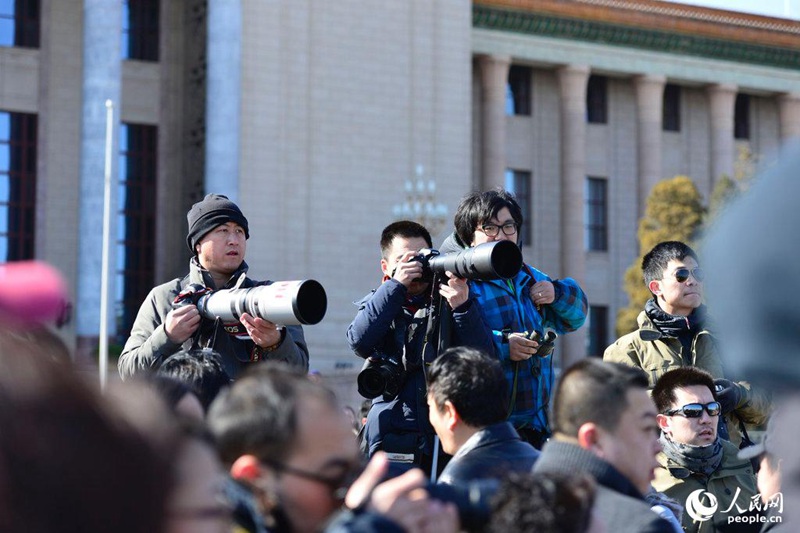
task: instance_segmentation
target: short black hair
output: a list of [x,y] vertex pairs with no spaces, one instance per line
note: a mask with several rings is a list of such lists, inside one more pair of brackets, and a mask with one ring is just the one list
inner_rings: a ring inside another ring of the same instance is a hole
[[231,378],[224,369],[220,355],[212,350],[206,349],[194,349],[187,351],[183,350],[167,358],[158,369],[158,374],[174,378],[186,384],[198,397],[206,413],[214,399],[222,389],[231,383]]
[[672,408],[677,399],[675,392],[676,389],[692,386],[707,386],[716,399],[714,379],[708,372],[696,367],[688,366],[673,369],[664,373],[656,382],[652,391],[652,397],[657,409],[659,413],[665,413]]
[[315,399],[329,405],[333,411],[338,411],[338,403],[333,393],[321,385],[313,382],[304,374],[284,363],[267,361],[255,365],[230,387],[223,390],[212,404],[207,416],[207,423],[217,442],[217,447],[222,461],[229,466],[242,455],[252,454],[263,461],[283,461],[293,450],[297,438],[298,424],[298,412],[301,407],[301,402],[307,399]]
[[473,240],[474,233],[480,225],[496,216],[499,211],[507,207],[519,231],[523,228],[524,220],[522,210],[513,194],[501,188],[497,188],[483,192],[473,192],[463,198],[456,211],[454,218],[455,234],[460,244],[466,247],[470,247]]
[[645,284],[649,285],[650,281],[663,279],[664,275],[664,271],[671,260],[681,261],[688,257],[692,258],[699,263],[698,256],[692,248],[683,242],[677,241],[664,241],[653,247],[642,259],[642,271]]
[[433,362],[428,372],[428,390],[439,410],[443,410],[446,401],[450,401],[466,425],[480,428],[501,422],[505,419],[508,402],[508,384],[500,363],[479,350],[463,346],[448,348]]
[[392,222],[382,230],[380,244],[381,254],[384,259],[388,259],[387,255],[391,247],[395,237],[399,237],[408,239],[413,238],[424,238],[428,248],[432,248],[432,239],[428,230],[422,225],[416,222],[407,220]]
[[556,388],[553,405],[553,431],[572,437],[578,437],[578,431],[583,424],[591,422],[609,431],[615,431],[623,413],[628,406],[627,391],[638,388],[648,390],[648,376],[640,369],[622,364],[603,362],[595,358],[586,358],[575,364],[565,371]]
[[507,533],[511,531],[529,531],[553,533],[583,533],[589,529],[596,492],[596,483],[590,475],[579,472],[571,474],[530,473],[512,472],[500,485],[491,502],[491,516],[488,528],[488,533]]

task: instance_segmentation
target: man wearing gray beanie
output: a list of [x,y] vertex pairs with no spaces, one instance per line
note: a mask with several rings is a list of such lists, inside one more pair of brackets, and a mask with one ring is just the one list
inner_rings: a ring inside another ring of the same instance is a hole
[[280,326],[258,317],[242,314],[238,324],[224,324],[220,321],[202,318],[196,306],[187,300],[181,305],[173,306],[189,285],[210,290],[245,288],[273,283],[255,281],[245,276],[249,266],[244,260],[249,232],[248,221],[236,204],[223,195],[209,193],[203,200],[194,204],[187,215],[188,226],[187,245],[193,254],[187,276],[154,287],[140,309],[118,363],[120,374],[124,380],[139,371],[156,369],[169,357],[182,349],[211,348],[220,354],[225,370],[234,380],[247,364],[263,360],[283,361],[304,370],[308,370],[308,352],[301,326]]

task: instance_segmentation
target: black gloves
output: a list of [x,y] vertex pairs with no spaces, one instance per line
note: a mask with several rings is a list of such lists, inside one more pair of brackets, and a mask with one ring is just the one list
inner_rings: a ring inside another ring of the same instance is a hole
[[742,400],[742,393],[741,386],[736,383],[726,379],[715,379],[714,382],[716,390],[716,396],[717,400],[721,405],[722,414],[725,415],[735,410],[739,405]]

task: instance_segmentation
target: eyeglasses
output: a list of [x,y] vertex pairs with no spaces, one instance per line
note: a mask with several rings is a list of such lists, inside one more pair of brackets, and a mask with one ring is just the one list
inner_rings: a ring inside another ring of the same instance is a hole
[[696,403],[687,404],[680,408],[667,411],[666,414],[670,416],[680,414],[687,418],[700,418],[704,409],[707,412],[709,416],[718,416],[721,412],[721,403],[714,401],[706,404]]
[[274,461],[262,460],[263,463],[271,467],[278,472],[283,472],[316,482],[326,486],[330,489],[333,497],[337,500],[343,501],[350,486],[361,472],[360,465],[354,465],[344,471],[340,474],[333,476],[327,476],[290,466],[280,462]]
[[481,230],[489,237],[494,237],[498,235],[501,228],[503,232],[506,236],[514,235],[517,230],[517,224],[513,222],[509,222],[504,224],[501,226],[494,224],[485,224],[481,226]]
[[693,269],[683,268],[679,268],[675,270],[674,275],[675,279],[680,283],[687,281],[690,275],[698,282],[702,282],[704,279],[704,273],[703,269],[698,267]]

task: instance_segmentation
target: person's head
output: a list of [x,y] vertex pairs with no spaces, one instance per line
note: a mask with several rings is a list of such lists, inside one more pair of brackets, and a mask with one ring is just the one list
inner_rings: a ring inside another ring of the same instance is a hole
[[647,391],[648,381],[646,374],[639,369],[619,364],[603,362],[593,358],[587,358],[577,363],[565,371],[556,389],[553,404],[553,428],[557,439],[574,442],[612,465],[626,477],[644,494],[648,489],[657,463],[655,457],[660,450],[658,426],[656,420],[657,411]]
[[214,274],[223,275],[231,275],[239,268],[245,257],[246,241],[249,237],[249,223],[237,205],[225,196],[217,194],[208,194],[203,200],[194,204],[187,215],[188,227],[187,244],[202,266]]
[[435,359],[428,371],[428,401],[430,422],[441,440],[444,451],[453,455],[473,433],[483,428],[503,421],[506,417],[506,403],[508,396],[508,384],[499,362],[480,351],[472,348],[461,346],[447,349]]
[[474,192],[466,196],[461,202],[457,209],[454,219],[455,234],[458,240],[463,246],[474,246],[487,242],[507,240],[517,243],[520,230],[523,226],[524,220],[522,210],[512,193],[499,188],[483,192]]
[[197,420],[203,420],[204,416],[204,411],[199,399],[189,386],[181,381],[175,378],[158,374],[142,374],[136,381],[140,381],[156,393],[165,403],[168,408],[176,415],[183,416]]
[[141,432],[94,388],[68,368],[42,357],[32,348],[21,344],[15,350],[0,350],[0,454],[0,530],[39,533],[55,531],[80,531],[89,533],[163,531],[166,508],[165,503],[172,489],[170,459]]
[[262,506],[266,519],[288,520],[292,532],[315,532],[341,504],[338,489],[345,485],[360,461],[358,448],[349,426],[333,394],[327,389],[310,381],[306,376],[285,365],[269,362],[258,365],[219,395],[212,405],[207,418],[208,424],[216,439],[220,456],[234,478],[248,485]]
[[590,475],[579,473],[568,475],[522,473],[514,472],[502,481],[491,502],[491,517],[488,527],[488,533],[507,533],[511,531],[534,531],[538,533],[598,533],[606,531],[604,525],[593,511],[596,492],[596,483]]
[[716,440],[720,411],[720,405],[716,400],[714,393],[715,387],[712,376],[706,372],[695,367],[682,367],[665,372],[654,385],[652,397],[658,411],[658,424],[664,434],[672,441],[695,446],[703,446],[711,444]]
[[186,384],[198,397],[204,410],[207,411],[212,402],[221,390],[232,382],[222,365],[220,355],[212,350],[204,349],[194,349],[187,351],[183,350],[167,358],[159,368],[158,374],[174,378]]
[[[427,228],[416,222],[404,220],[391,223],[383,229],[380,240],[381,256],[381,269],[386,279],[392,277],[395,269],[405,255],[409,252],[416,252],[424,248],[432,248],[432,240]],[[413,281],[407,290],[413,295],[420,294],[428,288],[428,283]]]
[[642,270],[645,283],[660,307],[666,312],[673,315],[687,316],[696,308],[701,305],[703,297],[703,270],[699,268],[699,260],[693,249],[684,243],[677,241],[666,241],[658,244],[643,257],[642,264]]

